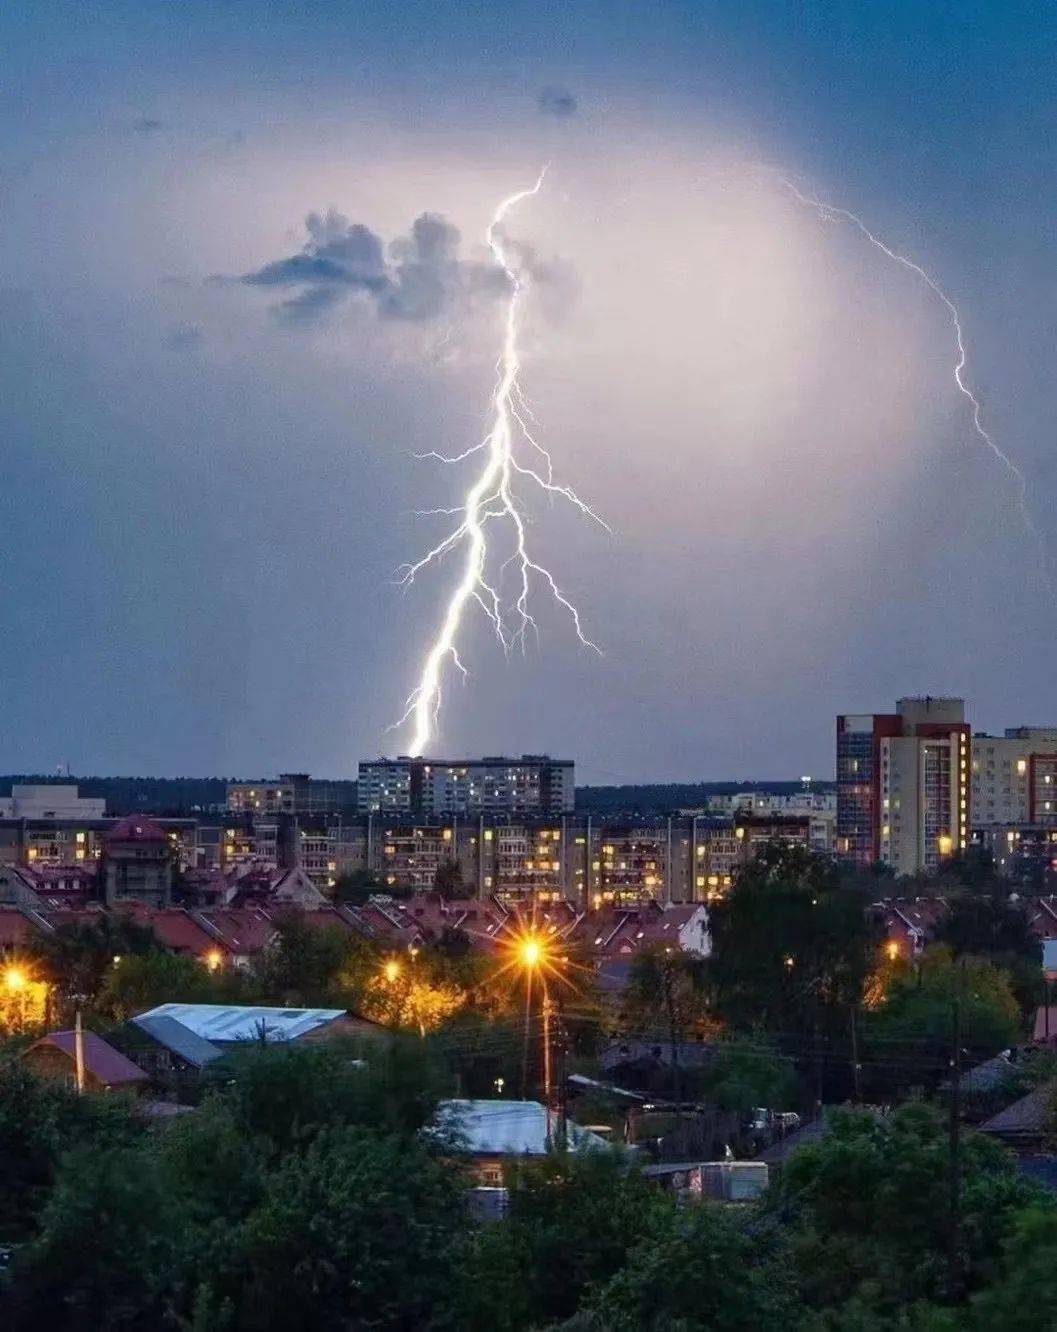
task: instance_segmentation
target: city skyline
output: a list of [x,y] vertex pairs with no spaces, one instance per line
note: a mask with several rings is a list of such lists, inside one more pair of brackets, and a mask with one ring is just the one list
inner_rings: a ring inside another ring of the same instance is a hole
[[3,95],[8,229],[0,266],[3,346],[0,423],[10,460],[3,494],[5,767],[18,771],[314,773],[351,777],[359,758],[400,748],[390,733],[437,621],[441,588],[398,589],[396,570],[445,529],[414,511],[456,502],[466,479],[439,475],[410,454],[465,448],[488,405],[501,312],[481,240],[496,204],[551,162],[546,189],[517,224],[539,279],[525,322],[524,385],[565,480],[606,516],[611,536],[541,504],[532,531],[605,655],[579,652],[559,617],[544,609],[540,645],[505,662],[485,621],[467,639],[468,687],[448,680],[437,751],[574,754],[584,783],[831,776],[833,715],[924,690],[969,698],[974,730],[1047,723],[1054,610],[1007,477],[980,445],[952,379],[953,350],[947,314],[918,280],[781,188],[776,170],[858,217],[942,283],[963,317],[969,381],[994,436],[1025,473],[1029,511],[1044,535],[1055,496],[1048,361],[1054,205],[1046,61],[1057,19],[908,6],[839,19],[827,8],[712,6],[584,7],[547,18],[515,5],[497,27],[472,5],[440,22],[429,5],[411,3],[397,16],[370,4],[353,16],[267,6],[256,22],[202,5],[85,15],[68,4],[0,18],[15,74]]

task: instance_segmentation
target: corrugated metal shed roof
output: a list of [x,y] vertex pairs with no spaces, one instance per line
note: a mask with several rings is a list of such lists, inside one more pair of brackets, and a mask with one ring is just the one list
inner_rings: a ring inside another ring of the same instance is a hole
[[295,1040],[321,1026],[345,1015],[345,1010],[277,1008],[271,1007],[168,1003],[142,1014],[139,1018],[170,1017],[207,1042],[226,1043],[252,1042],[264,1038],[272,1042]]
[[213,1060],[221,1056],[223,1052],[174,1017],[167,1014],[154,1012],[143,1014],[132,1019],[134,1024],[185,1062],[200,1069]]
[[[439,1130],[456,1132],[461,1148],[470,1154],[482,1156],[519,1155],[542,1156],[548,1153],[546,1108],[539,1102],[530,1101],[494,1100],[449,1100],[440,1103],[435,1121]],[[568,1128],[570,1147],[607,1147],[601,1137],[570,1122]],[[553,1135],[557,1127],[558,1116],[552,1112],[550,1127]]]

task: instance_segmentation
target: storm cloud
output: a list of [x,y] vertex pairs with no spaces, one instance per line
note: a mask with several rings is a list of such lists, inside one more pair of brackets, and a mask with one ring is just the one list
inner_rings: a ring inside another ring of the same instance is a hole
[[553,116],[560,119],[566,119],[575,115],[578,109],[578,100],[569,90],[556,86],[549,86],[541,91],[537,99],[537,106],[542,114]]
[[[288,323],[311,323],[324,317],[349,298],[368,298],[382,319],[429,321],[448,313],[461,299],[482,292],[500,293],[506,290],[508,280],[493,265],[459,257],[461,238],[458,229],[440,214],[425,212],[415,219],[408,234],[386,244],[368,226],[352,222],[338,211],[308,214],[305,221],[308,238],[299,253],[273,261],[239,278],[243,283],[253,286],[296,289],[297,293],[276,307],[278,317]],[[540,265],[540,272],[546,276],[549,267]]]

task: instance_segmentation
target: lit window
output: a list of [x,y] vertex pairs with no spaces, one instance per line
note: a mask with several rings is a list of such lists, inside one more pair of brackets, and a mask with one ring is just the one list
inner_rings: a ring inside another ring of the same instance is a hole
[[443,840],[447,842],[452,840],[452,828],[445,828],[442,834]]
[[75,839],[78,844],[83,844],[86,839],[86,835],[83,831],[76,833]]
[[485,841],[489,841],[493,840],[493,829],[486,829],[483,835]]
[[1019,775],[1024,775],[1027,770],[1027,761],[1023,757],[1017,760],[1016,768]]

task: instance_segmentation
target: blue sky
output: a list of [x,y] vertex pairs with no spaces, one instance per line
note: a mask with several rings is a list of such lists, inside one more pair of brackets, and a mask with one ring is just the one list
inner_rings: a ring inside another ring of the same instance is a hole
[[[833,712],[886,707],[903,691],[965,692],[980,727],[1054,721],[1050,664],[1057,609],[1020,527],[1008,481],[975,444],[952,383],[949,330],[933,301],[854,238],[795,206],[758,170],[761,163],[795,173],[924,264],[957,300],[968,332],[970,377],[995,436],[1024,469],[1036,523],[1055,543],[1052,355],[1055,312],[1054,14],[1051,6],[978,4],[161,5],[59,4],[10,8],[0,20],[10,76],[0,91],[0,381],[4,767],[19,770],[267,773],[288,766],[337,775],[400,740],[389,733],[433,628],[447,573],[404,595],[393,571],[437,535],[411,511],[450,499],[454,479],[408,463],[409,452],[474,438],[487,405],[498,311],[481,300],[395,328],[354,300],[301,328],[277,318],[275,294],[236,280],[303,247],[307,214],[330,207],[389,243],[429,211],[459,230],[464,261],[482,262],[481,233],[494,202],[552,160],[547,197],[520,222],[523,237],[569,279],[542,291],[527,332],[526,378],[561,470],[614,520],[612,540],[548,510],[535,515],[540,539],[606,652],[601,662],[580,652],[561,620],[543,609],[540,647],[506,664],[478,625],[468,631],[469,685],[448,691],[438,742],[447,750],[547,749],[573,755],[592,780],[774,776],[831,770]],[[568,91],[575,115],[541,114],[544,88]]]

